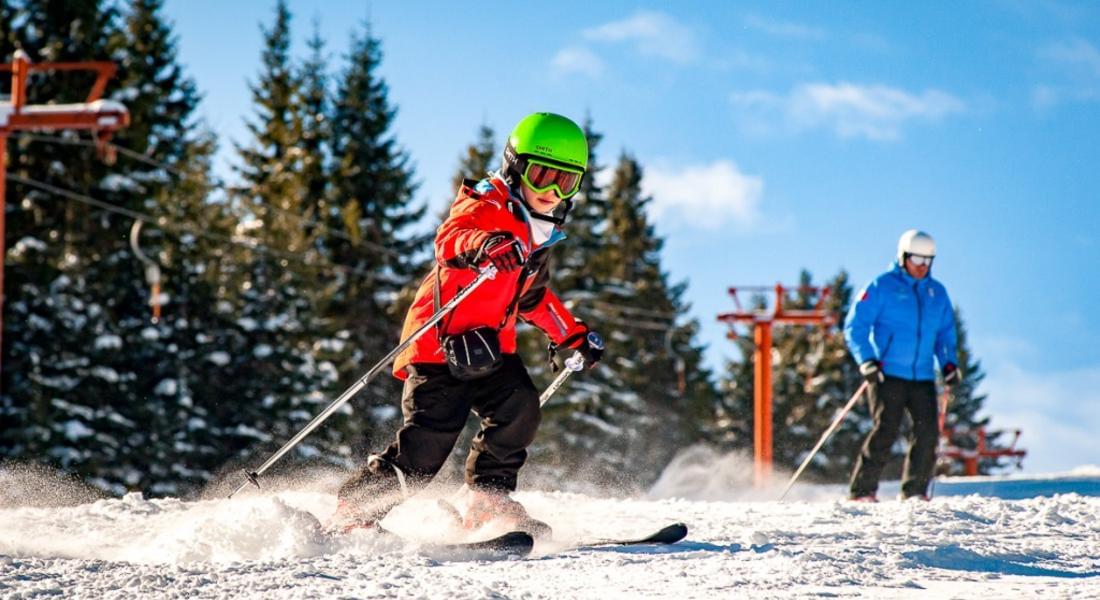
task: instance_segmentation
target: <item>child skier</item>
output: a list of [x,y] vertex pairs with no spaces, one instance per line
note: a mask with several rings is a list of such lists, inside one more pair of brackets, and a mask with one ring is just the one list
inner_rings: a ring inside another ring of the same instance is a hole
[[499,271],[397,357],[392,374],[405,381],[402,397],[404,422],[392,444],[381,453],[369,456],[366,465],[342,485],[338,494],[338,507],[328,527],[336,532],[372,526],[405,497],[428,483],[444,464],[472,409],[482,421],[467,458],[465,478],[469,491],[462,525],[474,529],[495,520],[516,529],[532,521],[522,505],[510,497],[540,422],[539,395],[516,351],[516,318],[537,326],[550,338],[552,354],[582,354],[589,369],[600,360],[604,343],[582,322],[575,319],[549,287],[549,249],[565,237],[560,231],[587,167],[588,149],[585,133],[571,120],[553,113],[534,113],[522,119],[512,132],[504,151],[502,170],[481,181],[464,180],[445,222],[439,227],[434,242],[436,265],[420,286],[404,322],[403,339],[420,327],[443,305],[473,281],[480,270],[493,266]]

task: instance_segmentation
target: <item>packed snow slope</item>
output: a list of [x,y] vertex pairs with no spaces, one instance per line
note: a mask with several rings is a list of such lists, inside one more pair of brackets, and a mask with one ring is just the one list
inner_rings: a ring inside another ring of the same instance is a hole
[[[231,500],[144,499],[138,494],[89,501],[79,486],[0,469],[0,597],[131,598],[135,597],[376,598],[691,598],[756,597],[1071,598],[1100,597],[1100,506],[1097,470],[1050,478],[997,478],[937,483],[933,502],[848,503],[838,486],[797,486],[786,502],[775,502],[782,480],[773,489],[757,490],[744,486],[745,464],[730,457],[695,457],[671,466],[647,497],[608,497],[556,491],[529,491],[516,494],[535,516],[555,526],[555,541],[538,544],[529,558],[491,561],[437,559],[415,543],[405,544],[364,532],[333,539],[318,533],[316,525],[333,511],[335,503],[332,478],[281,484],[279,491],[249,492]],[[407,501],[386,519],[386,525],[415,539],[432,540],[443,534],[443,514],[430,494]],[[686,541],[669,547],[574,547],[585,540],[643,534],[672,521],[685,521],[691,529]],[[1004,499],[988,492],[1007,487],[1014,491]],[[1080,491],[1064,493],[1070,480]]]

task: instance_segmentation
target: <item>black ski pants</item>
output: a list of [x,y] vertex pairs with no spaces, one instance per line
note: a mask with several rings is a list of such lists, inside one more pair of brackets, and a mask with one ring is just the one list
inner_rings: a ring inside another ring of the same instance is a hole
[[539,395],[520,357],[515,354],[504,354],[502,365],[490,375],[471,381],[462,381],[452,376],[447,366],[440,364],[417,364],[409,366],[402,397],[404,424],[397,433],[395,441],[382,453],[371,457],[366,466],[342,486],[339,493],[341,499],[370,504],[383,497],[392,497],[399,487],[397,469],[402,474],[411,493],[428,483],[443,466],[464,427],[471,409],[481,418],[481,428],[473,440],[466,462],[466,482],[472,487],[510,492],[516,488],[517,474],[527,458],[526,449],[534,440],[541,418]]
[[909,380],[887,376],[883,382],[868,386],[868,395],[873,421],[873,427],[863,446],[852,475],[850,489],[852,497],[873,495],[877,492],[880,476],[891,454],[891,448],[896,440],[904,412],[908,411],[912,421],[912,429],[909,439],[910,444],[904,467],[901,492],[904,497],[925,495],[935,466],[938,431],[938,414],[934,382]]

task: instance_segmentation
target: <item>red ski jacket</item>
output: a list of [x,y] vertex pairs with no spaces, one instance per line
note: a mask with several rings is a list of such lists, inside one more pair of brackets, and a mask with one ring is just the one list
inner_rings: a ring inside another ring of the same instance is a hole
[[506,183],[495,177],[472,186],[473,181],[464,182],[452,206],[448,217],[437,231],[434,244],[437,265],[422,281],[404,322],[402,340],[423,325],[436,311],[435,293],[436,281],[440,283],[439,304],[444,304],[475,279],[477,274],[469,264],[488,238],[497,232],[509,232],[519,241],[528,257],[525,267],[508,273],[498,273],[495,278],[485,282],[441,320],[442,328],[433,327],[397,356],[392,373],[401,380],[407,377],[405,366],[414,363],[446,363],[441,344],[441,336],[460,333],[479,327],[490,327],[498,330],[502,353],[516,353],[516,319],[520,318],[538,327],[556,344],[585,329],[549,288],[549,243],[532,250],[532,236],[524,208],[510,194]]

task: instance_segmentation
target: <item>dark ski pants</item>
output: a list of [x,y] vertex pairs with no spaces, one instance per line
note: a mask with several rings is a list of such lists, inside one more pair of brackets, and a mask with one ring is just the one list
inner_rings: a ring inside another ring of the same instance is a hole
[[938,414],[934,383],[930,381],[914,381],[887,376],[883,382],[868,387],[868,395],[873,421],[873,427],[863,446],[851,478],[850,489],[852,497],[873,495],[877,492],[880,476],[891,454],[891,448],[897,438],[904,410],[909,412],[913,425],[909,440],[910,444],[904,467],[901,492],[904,497],[924,495],[933,474],[938,434]]
[[383,503],[391,506],[400,501],[398,470],[404,478],[410,494],[427,484],[442,467],[453,448],[472,409],[481,419],[481,428],[473,440],[466,462],[466,482],[472,487],[510,492],[516,488],[517,474],[527,458],[526,449],[534,439],[541,419],[539,396],[518,354],[505,354],[502,365],[491,374],[473,381],[462,381],[453,377],[445,364],[418,364],[408,367],[409,376],[405,382],[402,399],[404,422],[393,443],[379,455],[371,456],[366,466],[342,486],[339,493],[340,499],[368,505]]

